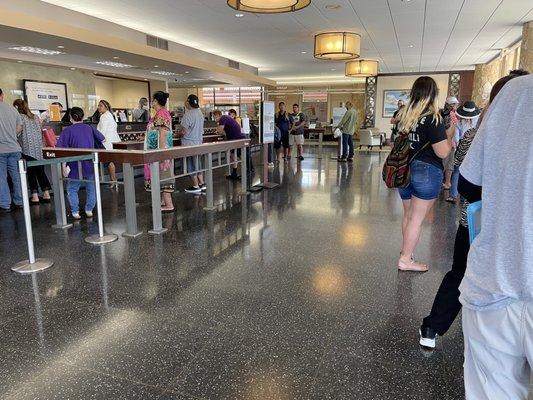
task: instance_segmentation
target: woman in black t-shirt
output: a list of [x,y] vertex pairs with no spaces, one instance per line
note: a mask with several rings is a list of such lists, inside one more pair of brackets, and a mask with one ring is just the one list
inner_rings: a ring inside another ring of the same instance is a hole
[[398,117],[398,132],[408,132],[411,144],[411,155],[412,161],[410,165],[411,175],[409,187],[398,189],[404,206],[403,231],[403,242],[401,255],[398,264],[399,270],[424,272],[428,270],[428,266],[417,262],[413,258],[413,252],[419,240],[422,223],[439,195],[443,178],[443,166],[442,159],[446,158],[452,149],[452,132],[448,135],[442,120],[437,102],[438,90],[436,82],[431,77],[419,77],[413,85],[409,105],[403,108]]

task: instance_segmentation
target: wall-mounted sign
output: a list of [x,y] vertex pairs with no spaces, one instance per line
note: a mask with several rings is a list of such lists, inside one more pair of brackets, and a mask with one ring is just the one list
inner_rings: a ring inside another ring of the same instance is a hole
[[261,137],[261,141],[263,144],[274,143],[275,125],[275,102],[269,101],[265,101],[261,103],[260,133]]
[[26,100],[30,109],[42,111],[49,110],[49,107],[52,103],[57,102],[61,103],[64,108],[68,108],[67,91],[67,87],[65,83],[51,82],[45,82],[29,80],[24,80],[24,92]]

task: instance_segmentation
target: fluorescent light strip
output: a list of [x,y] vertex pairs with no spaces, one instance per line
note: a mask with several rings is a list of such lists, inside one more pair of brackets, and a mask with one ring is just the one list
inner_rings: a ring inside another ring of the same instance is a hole
[[52,50],[27,46],[19,46],[17,47],[10,47],[9,50],[13,50],[15,51],[31,53],[43,55],[55,55],[64,54],[63,52],[56,50]]
[[178,74],[173,72],[165,71],[149,71],[153,74],[155,74],[165,76],[176,76],[180,74]]
[[109,61],[97,61],[96,64],[112,67],[119,68],[133,68],[133,65],[126,64],[117,62]]

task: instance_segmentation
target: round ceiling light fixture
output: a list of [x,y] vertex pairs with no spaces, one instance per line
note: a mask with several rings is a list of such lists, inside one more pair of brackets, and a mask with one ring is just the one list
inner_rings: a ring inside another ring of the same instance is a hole
[[350,61],[346,63],[345,70],[345,75],[348,77],[361,77],[378,76],[378,65],[379,67],[378,61],[374,60],[353,60],[355,61]]
[[298,11],[310,5],[311,0],[227,0],[227,4],[232,8],[238,11],[265,14],[282,13]]
[[319,59],[328,60],[348,60],[355,59],[360,57],[361,37],[359,34],[351,32],[326,32],[315,35],[314,46],[314,57]]

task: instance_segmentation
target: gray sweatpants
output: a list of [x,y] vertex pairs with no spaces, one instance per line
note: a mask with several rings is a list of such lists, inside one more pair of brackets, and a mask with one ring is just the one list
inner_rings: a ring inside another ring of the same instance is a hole
[[527,400],[533,361],[533,303],[526,303],[517,301],[501,309],[486,311],[476,311],[463,307],[463,329],[465,341],[465,360],[464,369],[466,396],[466,400]]

